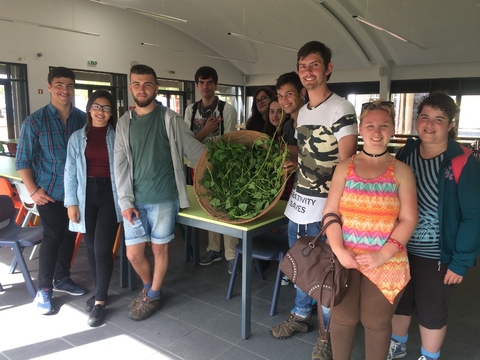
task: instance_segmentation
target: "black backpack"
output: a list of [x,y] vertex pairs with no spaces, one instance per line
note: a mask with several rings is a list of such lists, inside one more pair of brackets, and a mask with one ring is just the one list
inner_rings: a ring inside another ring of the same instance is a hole
[[[193,125],[195,116],[198,109],[199,104],[201,100],[199,101],[194,103],[192,111],[191,124],[191,129],[189,130],[193,131]],[[217,107],[221,118],[223,118],[223,112],[225,105],[226,102],[219,99]],[[220,123],[220,135],[224,135],[224,123],[222,120]]]

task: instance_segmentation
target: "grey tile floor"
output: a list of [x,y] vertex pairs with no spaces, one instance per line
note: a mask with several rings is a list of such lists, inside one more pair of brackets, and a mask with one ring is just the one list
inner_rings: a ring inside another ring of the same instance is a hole
[[[8,266],[13,256],[12,252],[5,248],[0,248],[0,281],[4,287],[4,292],[0,292],[0,359],[134,359],[138,360],[199,359],[310,359],[312,349],[317,337],[317,330],[307,334],[300,334],[286,340],[275,340],[268,330],[288,317],[294,298],[293,285],[282,287],[277,316],[269,317],[269,310],[276,264],[266,271],[267,281],[262,281],[254,274],[252,289],[252,335],[247,341],[240,338],[241,301],[240,296],[240,277],[237,281],[234,297],[230,300],[225,299],[229,278],[225,259],[206,267],[183,262],[183,241],[179,235],[171,244],[169,271],[163,288],[164,306],[159,312],[143,322],[135,322],[127,318],[127,305],[138,293],[119,286],[118,260],[116,262],[110,288],[106,323],[98,328],[91,328],[86,324],[87,316],[83,309],[86,301],[92,293],[78,297],[55,292],[53,300],[56,310],[55,314],[47,316],[38,315],[34,309],[20,273],[8,275]],[[472,268],[468,273],[463,284],[455,287],[451,299],[447,337],[442,350],[442,359],[474,360],[480,358],[480,269]],[[93,291],[93,287],[87,266],[86,249],[81,247],[72,269],[72,278]],[[406,360],[416,360],[419,356],[419,336],[417,326],[412,324]],[[359,325],[352,360],[364,359],[362,326]],[[26,261],[35,279],[38,271],[38,260]],[[206,235],[201,231],[201,243],[202,255],[206,246]]]

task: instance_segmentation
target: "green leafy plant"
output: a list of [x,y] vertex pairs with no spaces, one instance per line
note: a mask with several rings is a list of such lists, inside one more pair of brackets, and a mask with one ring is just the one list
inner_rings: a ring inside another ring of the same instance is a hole
[[283,143],[276,142],[273,138],[263,136],[256,139],[249,147],[233,141],[225,141],[224,137],[220,137],[217,141],[207,143],[207,157],[212,166],[206,169],[200,183],[207,191],[203,196],[208,196],[214,209],[229,215],[230,220],[239,219],[250,219],[256,216],[270,205],[282,190],[287,179],[283,166],[288,154],[287,146]]

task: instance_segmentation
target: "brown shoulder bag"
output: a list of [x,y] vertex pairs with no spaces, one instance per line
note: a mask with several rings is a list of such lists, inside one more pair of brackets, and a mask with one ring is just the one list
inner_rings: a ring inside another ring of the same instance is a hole
[[[299,238],[285,255],[280,264],[280,268],[283,273],[302,290],[315,300],[320,304],[326,307],[332,307],[339,304],[342,300],[348,288],[348,272],[340,263],[326,242],[325,231],[327,227],[334,223],[342,224],[339,216],[333,213],[328,213],[322,218],[320,232],[316,237],[308,236],[304,236]],[[335,218],[325,223],[326,217],[333,217]]]

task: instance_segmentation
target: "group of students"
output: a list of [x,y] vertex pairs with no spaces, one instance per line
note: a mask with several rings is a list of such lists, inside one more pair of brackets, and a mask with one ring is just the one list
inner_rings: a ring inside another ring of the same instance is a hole
[[[247,129],[269,132],[284,137],[292,156],[284,163],[285,171],[295,173],[285,212],[289,220],[287,233],[290,246],[302,235],[317,236],[324,212],[341,215],[343,226],[334,224],[327,231],[328,241],[342,265],[349,269],[350,285],[344,300],[333,309],[321,308],[325,323],[331,322],[331,331],[327,341],[319,337],[312,351],[312,360],[349,359],[352,351],[356,326],[359,320],[365,326],[365,358],[382,360],[405,357],[411,316],[418,319],[422,341],[421,360],[437,359],[445,336],[448,298],[453,285],[461,282],[468,268],[473,265],[480,248],[480,163],[473,155],[465,156],[463,148],[453,139],[458,106],[446,94],[432,94],[418,105],[417,131],[419,139],[408,143],[394,158],[388,151],[388,144],[394,132],[395,111],[393,102],[377,100],[363,104],[358,125],[354,106],[328,89],[327,83],[333,70],[331,50],[321,42],[312,41],[302,46],[297,55],[297,71],[284,74],[277,79],[276,94],[268,87],[256,91]],[[137,106],[117,121],[115,102],[108,91],[98,90],[88,100],[86,114],[72,106],[75,74],[67,68],[53,68],[47,78],[52,102],[25,119],[19,137],[16,167],[39,210],[44,228],[44,236],[39,259],[39,289],[34,304],[43,315],[53,313],[52,290],[82,295],[88,291],[69,278],[75,231],[85,232],[88,259],[95,286],[95,294],[85,303],[90,327],[104,323],[108,287],[113,268],[112,249],[118,224],[123,219],[127,256],[143,283],[143,288],[129,306],[129,318],[138,321],[146,319],[161,307],[161,289],[168,267],[168,243],[173,239],[175,220],[180,209],[190,206],[186,192],[184,157],[194,166],[206,146],[202,143],[234,129],[237,116],[232,106],[221,102],[215,94],[218,78],[215,69],[208,67],[199,68],[194,79],[203,99],[186,109],[184,118],[155,101],[158,88],[155,71],[144,64],[131,67],[129,89]],[[318,305],[304,292],[297,287],[294,306],[288,319],[270,330],[276,339],[288,339],[296,332],[308,332],[314,328],[310,313]],[[221,259],[220,234],[209,236],[208,252],[200,265],[208,265]],[[230,266],[237,240],[224,236],[225,254]],[[153,269],[145,253],[146,242],[152,243]],[[451,167],[458,157],[464,157],[460,175]],[[357,154],[357,134],[363,136],[363,150]],[[140,219],[143,229],[134,228],[135,219]]]
[[[358,124],[353,106],[330,91],[327,82],[332,72],[331,51],[321,42],[309,42],[299,50],[297,60],[298,75],[294,72],[279,76],[276,95],[268,88],[261,88],[255,93],[251,116],[247,122],[247,129],[261,131],[273,136],[278,134],[299,153],[285,163],[286,171],[295,171],[295,182],[289,197],[285,213],[289,220],[288,239],[291,247],[300,235],[318,235],[321,217],[331,212],[341,217],[343,225],[333,224],[327,231],[327,238],[340,263],[349,270],[350,282],[347,294],[341,303],[333,309],[322,308],[325,326],[331,321],[330,336],[326,342],[319,337],[312,352],[312,360],[351,359],[357,323],[361,321],[365,329],[365,359],[397,359],[406,356],[408,332],[412,316],[418,320],[422,343],[420,360],[438,359],[446,331],[448,301],[453,285],[461,283],[468,268],[474,265],[480,249],[480,189],[476,184],[480,178],[480,162],[455,141],[455,122],[459,109],[451,97],[441,93],[433,93],[418,104],[416,128],[419,139],[410,141],[393,157],[387,149],[395,129],[395,111],[393,102],[379,99],[363,104]],[[270,330],[276,339],[287,339],[297,332],[307,332],[313,329],[311,314],[317,304],[304,292],[297,287],[294,307],[288,319]],[[357,134],[361,135],[364,143],[361,151],[357,154]],[[303,105],[306,94],[309,100]]]

